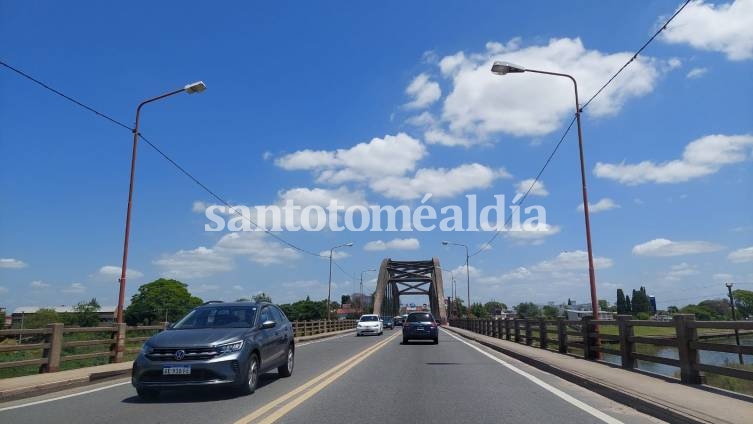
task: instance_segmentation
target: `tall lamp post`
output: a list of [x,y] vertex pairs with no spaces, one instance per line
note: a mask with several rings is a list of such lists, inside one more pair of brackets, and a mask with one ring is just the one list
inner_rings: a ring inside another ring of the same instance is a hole
[[590,228],[590,219],[586,180],[581,121],[581,109],[579,103],[577,84],[576,80],[571,75],[560,73],[529,69],[506,62],[495,61],[491,69],[491,72],[498,75],[505,75],[509,73],[519,73],[528,72],[563,77],[570,79],[574,85],[575,99],[575,110],[578,134],[582,189],[586,236],[589,267],[590,292],[592,307],[593,319],[599,320],[599,311],[596,287]]
[[378,270],[374,269],[369,269],[361,271],[360,280],[360,311],[359,311],[362,315],[363,311],[364,292],[363,289],[363,279],[364,273],[369,272],[375,272]]
[[333,253],[335,249],[342,247],[353,247],[353,242],[347,243],[335,246],[330,249],[329,258],[329,272],[328,287],[327,310],[327,321],[331,320],[331,294],[332,272],[332,265]]
[[139,133],[140,112],[142,107],[147,104],[176,94],[184,92],[189,94],[200,93],[206,89],[206,85],[201,81],[186,85],[182,88],[161,95],[144,101],[139,104],[136,110],[135,126],[133,130],[133,141],[128,200],[125,227],[124,243],[121,272],[121,276],[119,280],[119,297],[117,311],[117,323],[121,324],[124,320],[124,316],[123,312],[124,308],[126,279],[127,275],[127,263],[132,205],[135,173],[135,166]]
[[[732,291],[733,283],[727,283],[725,284],[728,289],[728,294],[730,301],[732,316],[733,321],[736,321],[736,312],[733,293]],[[739,332],[737,328],[733,331],[735,332],[736,344],[739,349],[740,343]],[[739,361],[742,366],[744,364],[742,352],[738,352]]]
[[465,260],[467,279],[467,300],[468,302],[467,307],[467,311],[466,316],[470,316],[471,307],[470,288],[469,260],[469,250],[466,244],[457,243],[448,241],[441,241],[444,246],[451,245],[461,246],[465,248],[466,254],[466,262]]

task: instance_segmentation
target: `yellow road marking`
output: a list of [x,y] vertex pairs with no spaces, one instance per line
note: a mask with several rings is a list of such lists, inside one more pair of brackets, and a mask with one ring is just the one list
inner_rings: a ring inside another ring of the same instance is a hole
[[247,415],[237,420],[234,424],[246,424],[261,417],[288,400],[303,392],[353,363],[359,363],[364,358],[382,347],[397,336],[397,332],[396,334],[377,344],[358,353],[295,389]]

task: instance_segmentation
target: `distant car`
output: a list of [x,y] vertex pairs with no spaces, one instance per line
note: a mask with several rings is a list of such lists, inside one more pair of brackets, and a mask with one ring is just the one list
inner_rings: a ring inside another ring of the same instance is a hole
[[372,314],[366,314],[361,316],[357,324],[357,336],[361,336],[366,334],[370,334],[383,335],[383,325],[378,315]]
[[382,321],[383,327],[384,328],[394,329],[395,324],[393,319],[394,318],[385,316],[386,317],[382,317]]
[[403,344],[407,344],[411,340],[421,339],[422,340],[432,340],[434,344],[438,344],[438,325],[432,314],[428,312],[415,312],[409,314],[403,326],[402,330]]
[[260,374],[276,368],[281,377],[289,377],[293,372],[295,350],[292,325],[279,307],[265,302],[208,302],[194,309],[172,326],[148,339],[144,344],[132,366],[132,383],[140,397],[146,399],[157,398],[161,390],[203,386],[219,387],[224,386],[237,388],[242,394],[252,394],[257,386]]
[[395,326],[402,326],[403,324],[403,320],[402,316],[396,316],[393,318]]

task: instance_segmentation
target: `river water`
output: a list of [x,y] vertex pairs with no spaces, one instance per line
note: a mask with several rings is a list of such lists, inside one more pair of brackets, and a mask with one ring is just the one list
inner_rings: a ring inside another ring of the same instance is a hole
[[[739,363],[739,356],[735,353],[718,352],[699,350],[700,362],[704,364],[722,366]],[[674,377],[679,376],[679,368],[677,367],[652,362],[636,360],[636,368],[649,372]],[[669,358],[678,359],[678,353],[676,348],[670,347],[657,346],[655,352],[647,353],[653,356],[657,356]],[[733,336],[724,338],[716,338],[708,340],[704,340],[705,342],[735,345],[735,338]],[[606,362],[621,365],[621,360],[618,355],[604,354],[602,359]],[[753,334],[740,335],[740,345],[753,346]],[[753,355],[743,355],[743,360],[745,364],[753,364]]]

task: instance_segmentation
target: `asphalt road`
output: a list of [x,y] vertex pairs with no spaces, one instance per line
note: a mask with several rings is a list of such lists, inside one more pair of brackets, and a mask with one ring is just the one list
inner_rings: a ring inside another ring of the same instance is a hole
[[417,342],[401,345],[398,328],[394,331],[387,330],[382,337],[356,337],[352,334],[299,345],[294,375],[287,379],[278,378],[274,372],[262,376],[260,388],[252,396],[237,396],[233,393],[216,390],[176,391],[164,392],[157,402],[141,402],[127,379],[122,379],[24,400],[0,404],[0,423],[196,423],[274,422],[287,423],[322,423],[345,422],[372,423],[424,422],[451,423],[525,423],[540,422],[573,423],[655,423],[659,421],[493,351],[441,331],[439,345]]

